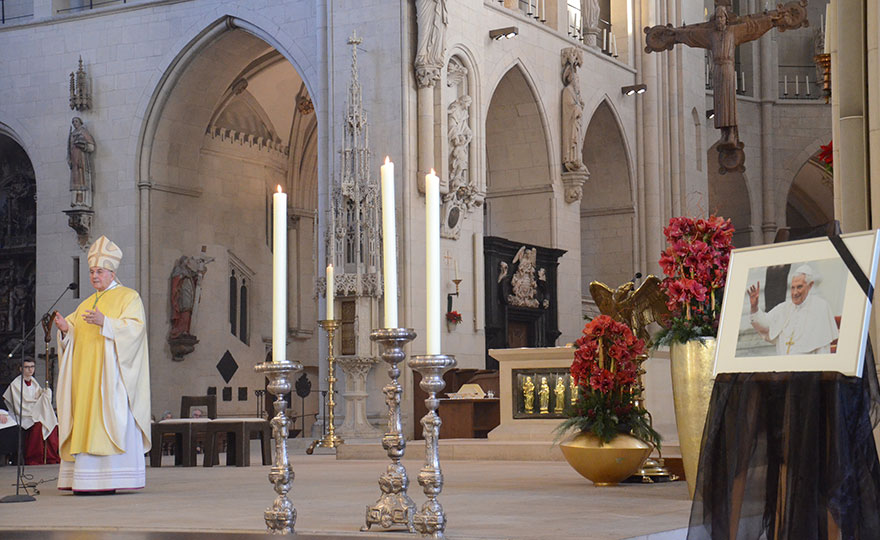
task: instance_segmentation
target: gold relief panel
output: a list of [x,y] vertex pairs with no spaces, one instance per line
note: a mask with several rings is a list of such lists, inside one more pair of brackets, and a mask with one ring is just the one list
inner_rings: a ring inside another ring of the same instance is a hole
[[567,368],[536,368],[532,369],[513,369],[512,373],[513,419],[559,419],[566,418],[576,405],[577,399],[577,389]]

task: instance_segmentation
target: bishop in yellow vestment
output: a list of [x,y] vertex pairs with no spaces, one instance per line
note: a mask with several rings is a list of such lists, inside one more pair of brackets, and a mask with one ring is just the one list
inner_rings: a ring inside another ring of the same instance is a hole
[[90,282],[97,291],[82,302],[74,313],[65,318],[56,315],[61,355],[57,393],[61,463],[57,488],[77,492],[111,492],[118,489],[139,489],[145,486],[145,454],[150,448],[150,399],[148,351],[144,307],[137,292],[118,283],[115,274],[122,256],[121,250],[103,235],[89,249]]

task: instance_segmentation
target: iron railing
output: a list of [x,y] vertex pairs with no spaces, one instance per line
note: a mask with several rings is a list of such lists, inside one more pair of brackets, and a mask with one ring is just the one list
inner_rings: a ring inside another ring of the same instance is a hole
[[78,2],[74,1],[70,2],[73,3],[79,4],[57,10],[56,13],[64,13],[88,10],[93,9],[107,5],[118,4],[125,4],[128,0],[105,0],[101,1],[87,0],[88,1],[82,0]]
[[33,0],[0,0],[0,24],[5,24],[19,20],[33,17]]

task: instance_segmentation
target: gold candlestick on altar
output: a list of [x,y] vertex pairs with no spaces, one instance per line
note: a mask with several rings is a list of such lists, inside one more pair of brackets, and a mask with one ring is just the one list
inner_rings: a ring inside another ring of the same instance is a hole
[[327,430],[323,437],[314,441],[307,450],[308,455],[312,453],[315,447],[336,448],[345,442],[343,439],[335,434],[335,384],[337,380],[335,374],[335,360],[333,348],[334,337],[335,331],[341,326],[341,320],[330,319],[328,320],[318,320],[319,325],[327,332],[328,338],[328,419]]

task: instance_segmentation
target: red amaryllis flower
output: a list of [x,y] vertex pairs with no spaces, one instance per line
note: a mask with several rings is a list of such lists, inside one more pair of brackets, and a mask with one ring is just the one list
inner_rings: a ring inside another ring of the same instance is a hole
[[594,390],[604,393],[610,392],[614,387],[614,377],[608,369],[602,369],[601,371],[593,375],[590,379],[590,387]]

